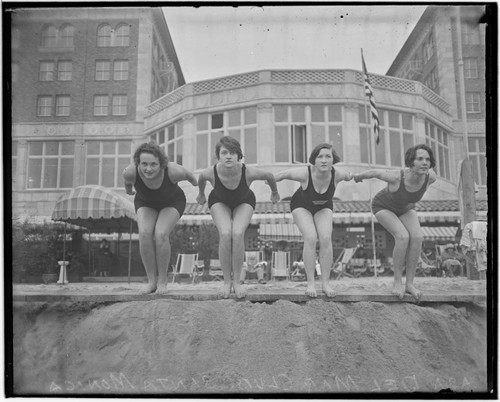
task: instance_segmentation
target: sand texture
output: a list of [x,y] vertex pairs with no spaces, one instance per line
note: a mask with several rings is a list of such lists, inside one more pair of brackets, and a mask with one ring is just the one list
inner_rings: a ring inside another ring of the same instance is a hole
[[151,394],[164,395],[224,393],[237,394],[283,393],[434,392],[448,389],[454,392],[485,392],[487,388],[486,310],[484,306],[469,304],[462,305],[360,302],[356,303],[334,303],[318,299],[299,304],[281,299],[272,303],[256,303],[235,300],[193,301],[157,299],[153,300],[104,304],[94,303],[35,303],[15,302],[13,306],[14,330],[14,390],[17,395]]

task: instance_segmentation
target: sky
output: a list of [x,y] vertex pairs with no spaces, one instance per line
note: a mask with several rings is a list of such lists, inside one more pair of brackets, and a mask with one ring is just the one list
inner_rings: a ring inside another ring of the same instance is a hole
[[314,6],[214,7],[204,6],[198,7],[163,7],[164,13],[184,76],[187,83],[258,70],[275,69],[350,69],[361,70],[361,51],[362,47],[368,71],[375,74],[385,74],[427,6],[395,5],[374,5]]

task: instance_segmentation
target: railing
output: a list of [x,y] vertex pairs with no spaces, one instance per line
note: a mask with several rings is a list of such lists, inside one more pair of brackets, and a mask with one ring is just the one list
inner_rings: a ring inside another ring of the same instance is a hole
[[[346,72],[353,70],[272,70],[247,73],[202,81],[184,85],[150,104],[147,108],[147,116],[150,116],[185,98],[187,94],[198,95],[213,92],[240,88],[267,83],[293,84],[316,83],[332,83],[339,84],[353,82],[347,78]],[[417,85],[421,85],[415,81],[373,74],[369,74],[372,86],[375,88],[388,89],[413,94],[417,94]],[[422,94],[426,100],[449,114],[449,106],[446,101],[426,87],[422,85],[423,90]],[[360,84],[364,82],[363,73],[355,70],[355,83]]]

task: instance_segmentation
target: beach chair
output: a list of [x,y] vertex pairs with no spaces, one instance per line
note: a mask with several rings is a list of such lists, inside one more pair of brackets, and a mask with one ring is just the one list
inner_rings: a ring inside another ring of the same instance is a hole
[[368,270],[368,264],[366,259],[364,258],[351,258],[350,264],[350,269],[353,277],[354,277],[358,278]]
[[198,254],[178,254],[176,263],[174,267],[173,274],[173,278],[172,283],[174,283],[176,276],[180,274],[189,275],[192,279],[192,283],[196,283],[194,282],[200,279],[198,277],[202,275],[202,272],[200,273],[197,263],[198,261]]
[[425,276],[429,276],[436,275],[437,269],[436,265],[431,265],[425,262],[422,256],[423,255],[421,255],[418,260],[417,265],[416,275],[421,276],[419,275]]
[[220,264],[220,260],[216,259],[211,259],[210,262],[209,270],[209,274],[212,278],[212,281],[222,281],[223,279],[223,272]]
[[272,256],[271,269],[272,280],[275,280],[277,278],[281,278],[290,279],[289,273],[290,257],[290,252],[276,251],[272,252]]
[[[442,254],[449,245],[436,245],[436,264],[438,269],[441,274],[450,274],[449,272],[446,272],[445,273],[446,269],[443,265],[443,261]],[[458,261],[452,263],[450,269],[453,270],[453,267],[458,266],[460,270],[460,276],[464,276],[464,268],[461,263],[457,260]],[[456,246],[454,245],[453,244],[453,249],[457,252]],[[452,272],[451,274],[452,276],[454,276]]]
[[[244,261],[247,265],[250,270],[254,268],[257,264],[263,261],[263,253],[260,251],[245,251]],[[247,272],[247,279],[249,279],[253,276],[257,277],[257,274],[254,272]],[[265,277],[267,275],[266,270],[264,265],[264,273]]]
[[351,277],[353,276],[347,272],[347,266],[357,250],[357,246],[353,248],[345,248],[334,263],[334,271],[339,273],[336,278],[337,280],[344,276]]

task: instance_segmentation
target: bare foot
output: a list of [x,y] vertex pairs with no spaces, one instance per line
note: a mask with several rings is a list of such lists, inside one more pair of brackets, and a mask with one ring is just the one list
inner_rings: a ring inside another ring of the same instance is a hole
[[394,283],[393,289],[392,289],[391,293],[394,295],[398,296],[398,297],[401,301],[404,297],[405,292],[403,289],[402,284],[398,283]]
[[334,297],[336,296],[336,292],[327,284],[323,284],[322,287],[323,292],[324,292],[327,297]]
[[158,284],[157,291],[156,289],[156,294],[161,295],[163,295],[167,293],[167,285],[165,284]]
[[309,296],[314,298],[317,297],[317,293],[314,284],[312,285],[308,285],[305,293]]
[[243,289],[239,284],[233,283],[233,285],[234,293],[236,294],[236,298],[243,298],[246,296],[246,292]]
[[222,289],[219,290],[218,295],[223,298],[227,299],[229,296],[231,292],[231,285],[230,283],[228,284],[225,283],[222,288]]
[[158,286],[154,283],[148,283],[147,287],[142,291],[140,293],[141,295],[145,295],[150,294],[156,291],[157,287]]
[[415,287],[414,285],[410,284],[406,284],[406,293],[408,293],[414,296],[417,302],[419,302],[421,297],[422,297],[422,292],[416,288]]

